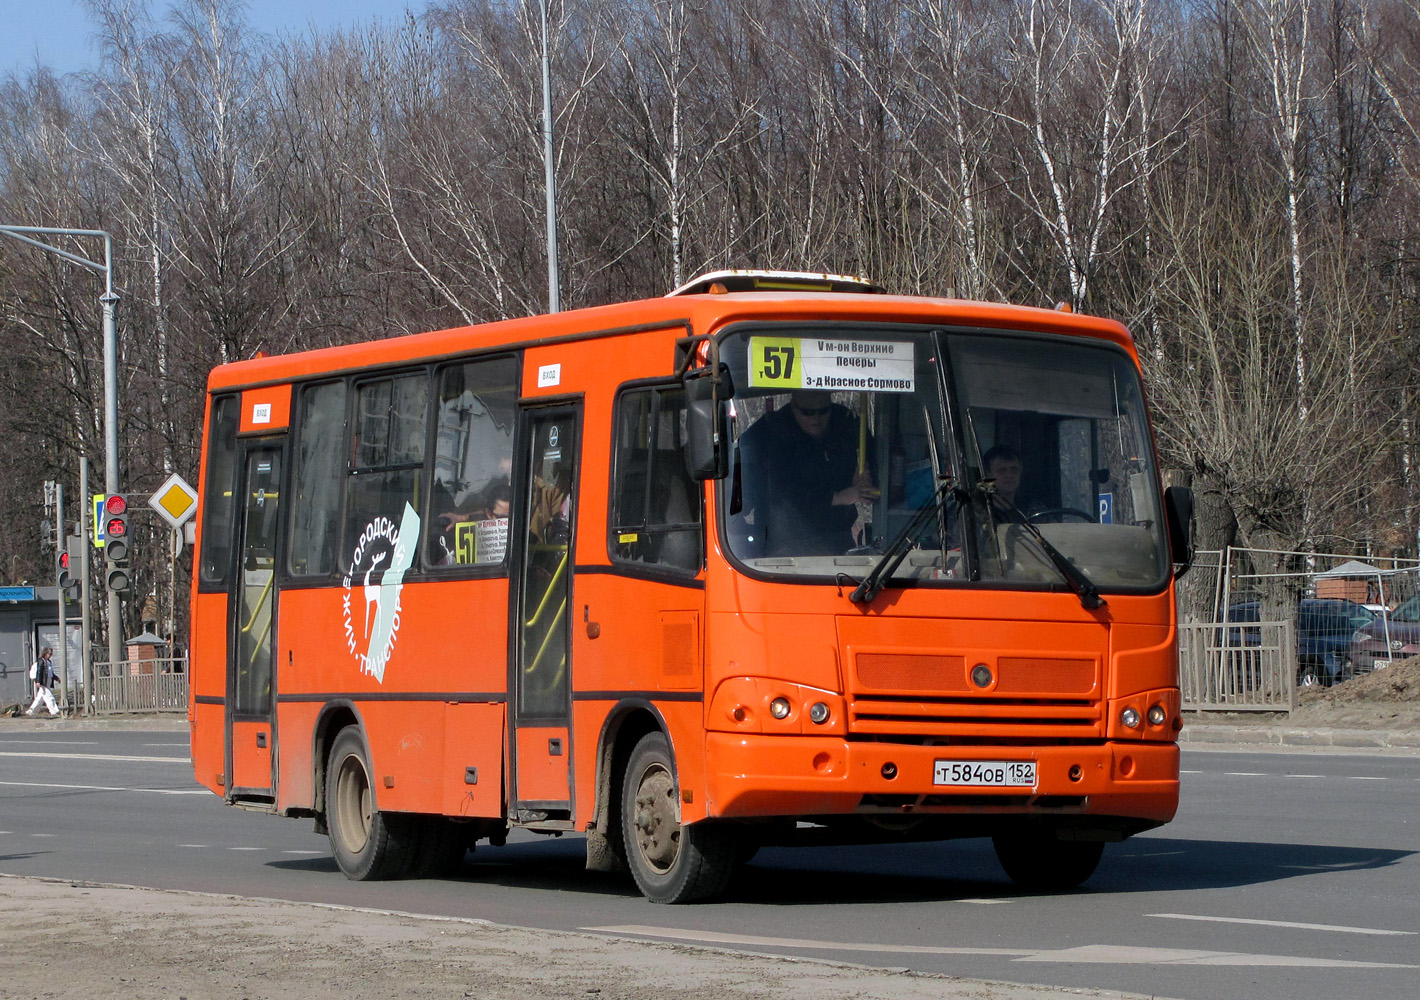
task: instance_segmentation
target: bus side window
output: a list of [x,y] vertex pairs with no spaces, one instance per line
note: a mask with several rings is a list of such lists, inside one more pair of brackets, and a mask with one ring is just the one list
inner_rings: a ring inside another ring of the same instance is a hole
[[697,573],[703,561],[703,497],[701,487],[687,474],[683,454],[685,414],[685,395],[683,389],[650,387],[625,391],[619,397],[616,410],[611,507],[608,545],[613,561],[652,565],[681,572]]
[[507,545],[513,454],[513,436],[518,392],[516,359],[509,356],[450,365],[439,371],[435,413],[435,451],[427,521],[425,561],[431,567],[503,564]]
[[291,505],[291,526],[287,568],[293,576],[329,575],[338,569],[339,541],[338,530],[346,469],[343,461],[346,412],[346,384],[342,381],[309,386],[301,394],[298,406],[297,441],[292,481],[294,501]]
[[386,518],[396,529],[402,524],[406,502],[418,511],[421,506],[429,380],[426,371],[357,383],[352,466],[346,488],[345,558],[349,558],[366,529]]
[[206,490],[203,512],[202,554],[200,570],[200,583],[205,586],[219,587],[228,583],[235,540],[235,516],[236,474],[235,461],[239,410],[237,396],[227,396],[214,401],[211,420]]

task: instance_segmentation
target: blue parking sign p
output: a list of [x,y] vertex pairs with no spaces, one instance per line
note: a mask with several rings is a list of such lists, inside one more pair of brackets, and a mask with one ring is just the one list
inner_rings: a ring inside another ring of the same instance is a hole
[[1109,493],[1104,493],[1099,495],[1098,502],[1099,523],[1104,524],[1112,524],[1113,495]]

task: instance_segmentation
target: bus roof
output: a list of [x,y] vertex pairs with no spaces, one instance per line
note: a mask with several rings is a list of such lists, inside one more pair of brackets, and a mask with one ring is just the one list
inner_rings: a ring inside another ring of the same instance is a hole
[[865,293],[761,290],[740,292],[690,293],[365,341],[359,343],[224,364],[211,371],[208,392],[247,386],[277,383],[310,376],[432,360],[451,355],[590,338],[665,327],[669,347],[678,335],[713,332],[731,323],[747,321],[834,321],[930,324],[1092,336],[1110,340],[1133,352],[1133,341],[1126,328],[1113,320],[1056,310],[969,300]]

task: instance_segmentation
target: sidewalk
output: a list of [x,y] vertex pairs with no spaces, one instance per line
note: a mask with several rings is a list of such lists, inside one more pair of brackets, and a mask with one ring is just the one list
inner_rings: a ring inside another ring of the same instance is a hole
[[[1143,996],[1102,989],[1053,987],[971,979],[815,959],[756,954],[731,948],[652,942],[620,935],[526,929],[473,919],[436,917],[369,909],[0,875],[0,918],[7,928],[7,945],[0,953],[0,997],[88,1000],[97,997],[282,1000],[387,1000],[391,997],[477,998],[481,1000],[644,1000],[821,1000],[826,997],[851,997],[857,1000],[1049,1000],[1084,997],[1144,1000]],[[647,922],[671,914],[647,904]]]

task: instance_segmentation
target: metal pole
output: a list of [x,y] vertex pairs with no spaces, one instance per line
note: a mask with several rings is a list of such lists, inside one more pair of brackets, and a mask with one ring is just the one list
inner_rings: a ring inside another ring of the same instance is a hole
[[[55,570],[57,594],[59,674],[61,679],[59,686],[60,702],[61,708],[66,708],[70,704],[65,692],[72,680],[68,670],[67,639],[66,590],[59,582],[59,559],[57,554],[55,562]],[[64,500],[62,483],[55,482],[55,516],[57,553],[67,552],[68,544],[68,532],[64,512]]]
[[543,127],[546,200],[548,280],[548,312],[553,313],[560,311],[560,283],[558,259],[556,198],[553,125],[551,97],[551,77],[547,22],[548,16],[548,0],[540,0],[542,51]]
[[[117,356],[115,308],[119,298],[114,289],[112,259],[112,238],[109,232],[98,230],[0,225],[0,234],[57,255],[104,275],[104,292],[100,299],[103,312],[104,391],[105,493],[119,493],[117,389]],[[100,263],[33,237],[42,236],[98,237],[104,241],[104,260]],[[118,594],[110,592],[108,599],[108,646],[110,663],[117,663],[121,650],[121,602]]]
[[82,692],[83,714],[88,715],[92,704],[93,678],[91,639],[91,595],[89,523],[91,515],[92,497],[90,492],[88,462],[87,458],[81,457],[79,466],[80,514],[78,521],[81,543],[80,566],[81,596],[81,630]]
[[[105,493],[111,495],[119,492],[117,409],[117,356],[114,313],[118,298],[109,287],[101,298],[103,310],[105,393]],[[108,591],[107,641],[109,662],[114,665],[119,661],[122,645],[121,599],[119,593]],[[111,269],[105,274],[111,282]],[[109,244],[106,239],[106,260]]]

